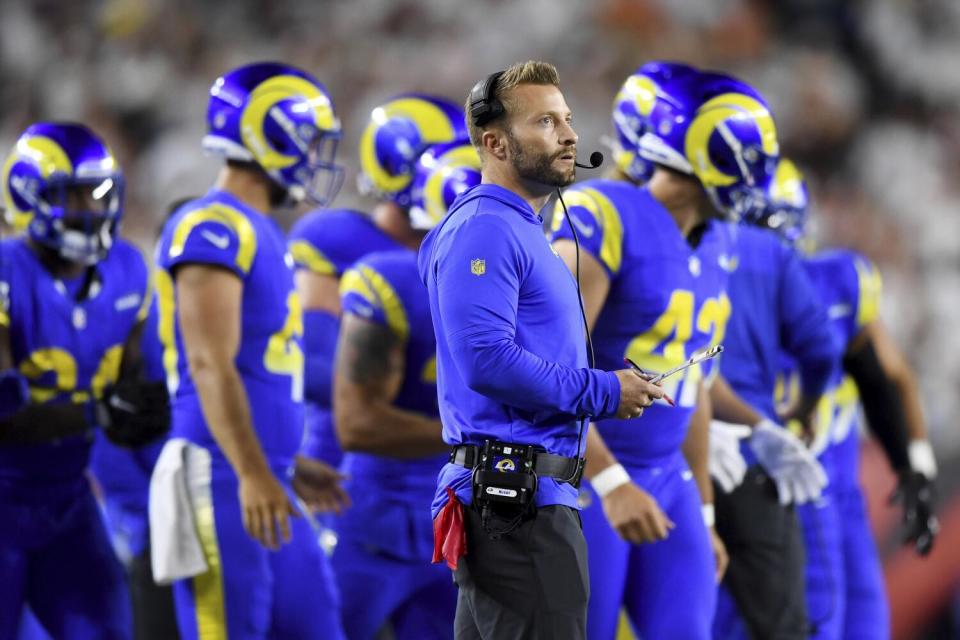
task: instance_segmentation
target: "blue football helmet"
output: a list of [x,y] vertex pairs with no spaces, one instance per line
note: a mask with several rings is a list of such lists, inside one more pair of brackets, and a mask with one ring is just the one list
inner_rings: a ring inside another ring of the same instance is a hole
[[361,171],[358,177],[358,188],[363,193],[392,201],[405,208],[411,206],[411,192],[417,160],[429,146],[469,138],[462,108],[453,102],[432,96],[417,94],[404,94],[391,99],[373,110],[360,142],[360,157]]
[[766,206],[766,199],[779,157],[779,147],[775,123],[766,101],[749,85],[729,75],[713,72],[703,72],[676,87],[672,95],[678,105],[686,105],[665,119],[658,119],[656,112],[652,113],[650,130],[641,137],[639,155],[650,161],[696,177],[710,196],[716,209],[735,221],[755,214]]
[[459,194],[480,183],[481,179],[479,154],[468,138],[454,142],[432,146],[420,156],[415,167],[411,195],[410,220],[415,229],[430,230],[446,216],[449,209]]
[[678,115],[682,118],[685,105],[679,104],[673,97],[674,87],[698,74],[694,67],[681,63],[661,61],[651,61],[641,66],[628,77],[615,97],[613,107],[613,124],[616,136],[611,145],[616,165],[623,173],[636,182],[647,182],[653,174],[654,164],[639,155],[641,137],[649,131],[652,119],[662,123],[672,122]]
[[768,192],[767,208],[758,215],[752,215],[745,218],[745,222],[769,228],[777,232],[793,245],[799,244],[806,232],[809,203],[809,195],[806,183],[801,172],[792,161],[786,158],[780,158]]
[[95,264],[106,256],[112,245],[122,216],[124,180],[119,165],[107,145],[88,128],[80,124],[43,122],[31,125],[18,139],[3,167],[2,188],[6,219],[18,231],[26,230],[32,241],[56,251],[64,260],[90,265]]
[[231,160],[255,163],[263,169],[274,182],[285,189],[291,202],[308,200],[320,206],[331,203],[341,185],[345,172],[335,162],[336,146],[341,134],[341,125],[335,113],[332,100],[326,88],[313,76],[287,64],[266,62],[247,65],[236,69],[218,78],[211,88],[207,116],[208,133],[203,140],[203,149]]

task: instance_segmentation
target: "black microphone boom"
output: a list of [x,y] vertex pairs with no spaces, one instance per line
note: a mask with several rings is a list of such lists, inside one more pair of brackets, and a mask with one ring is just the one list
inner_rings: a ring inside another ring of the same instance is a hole
[[594,169],[598,167],[603,163],[604,157],[602,153],[598,151],[595,151],[590,154],[589,160],[589,164],[583,164],[575,161],[575,166],[586,169]]

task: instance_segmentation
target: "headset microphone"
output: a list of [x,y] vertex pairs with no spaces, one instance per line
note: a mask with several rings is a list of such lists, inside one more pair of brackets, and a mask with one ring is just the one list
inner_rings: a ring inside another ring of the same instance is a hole
[[583,164],[575,161],[575,166],[586,169],[594,169],[598,167],[603,163],[604,157],[602,153],[598,151],[595,151],[590,154],[589,160],[589,164]]

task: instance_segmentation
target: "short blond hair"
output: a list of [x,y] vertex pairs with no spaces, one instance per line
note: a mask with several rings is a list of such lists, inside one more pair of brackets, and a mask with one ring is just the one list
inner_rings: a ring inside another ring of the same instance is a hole
[[515,103],[512,99],[511,90],[519,85],[527,84],[538,85],[552,85],[559,88],[559,77],[555,66],[546,62],[532,60],[521,63],[515,63],[502,72],[495,85],[492,97],[500,100],[504,107],[504,114],[496,119],[481,126],[476,126],[470,113],[470,94],[466,99],[465,110],[470,140],[475,147],[481,147],[480,141],[484,131],[503,122],[504,117],[508,117],[515,108]]

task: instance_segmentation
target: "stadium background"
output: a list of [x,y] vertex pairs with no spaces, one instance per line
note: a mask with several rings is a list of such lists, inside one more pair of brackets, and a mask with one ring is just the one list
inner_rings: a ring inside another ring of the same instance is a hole
[[392,94],[416,89],[461,100],[475,80],[514,61],[538,57],[557,64],[584,151],[603,147],[613,95],[627,73],[651,58],[675,59],[736,73],[762,90],[774,109],[784,152],[797,160],[811,185],[816,236],[823,246],[842,245],[860,250],[878,263],[884,276],[883,317],[918,371],[933,441],[941,467],[941,536],[932,557],[923,563],[897,545],[897,512],[885,504],[894,482],[877,450],[868,444],[864,467],[875,531],[882,544],[897,637],[960,637],[960,547],[952,542],[960,535],[960,433],[955,416],[960,415],[960,179],[960,2],[953,0],[788,0],[766,2],[745,0],[527,0],[345,0],[286,2],[275,0],[204,1],[118,0],[32,1],[0,0],[0,148],[8,149],[22,129],[36,118],[80,120],[102,134],[119,155],[128,180],[124,233],[147,249],[170,201],[205,191],[218,165],[199,151],[210,81],[233,66],[259,59],[282,59],[313,71],[331,90],[345,130],[338,157],[349,173],[336,206],[366,208],[369,204],[356,191],[357,143],[369,109]]

